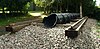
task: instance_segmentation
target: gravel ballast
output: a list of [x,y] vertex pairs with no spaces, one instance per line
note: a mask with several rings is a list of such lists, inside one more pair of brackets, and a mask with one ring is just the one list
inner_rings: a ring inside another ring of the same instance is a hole
[[88,19],[81,32],[80,33],[80,34],[77,38],[73,39],[72,39],[65,37],[65,33],[64,31],[66,30],[63,30],[67,27],[60,27],[50,28],[46,28],[43,26],[32,25],[28,26],[13,34],[7,34],[0,36],[0,49],[100,49],[100,42],[98,37],[97,39],[98,32],[97,34],[95,30],[96,20],[90,19],[89,19]]

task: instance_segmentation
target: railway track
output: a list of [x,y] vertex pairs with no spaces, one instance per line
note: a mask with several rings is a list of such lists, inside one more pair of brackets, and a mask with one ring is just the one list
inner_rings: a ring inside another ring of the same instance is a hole
[[[76,38],[79,35],[79,33],[81,31],[81,29],[84,24],[88,18],[88,17],[83,17],[82,19],[77,19],[77,21],[76,22],[68,23],[67,24],[57,24],[57,26],[59,26],[59,27],[64,27],[65,28],[65,36],[67,36],[67,37],[72,39]],[[9,31],[9,32],[16,32],[20,30],[26,26],[30,25],[32,23],[33,26],[37,25],[37,26],[44,26],[43,23],[40,22],[36,22],[36,21],[39,21],[39,19],[36,19],[35,22],[34,22],[34,20],[31,21],[26,21],[21,23],[20,21],[19,23],[15,23],[15,24],[10,24],[10,26],[6,26],[6,31]],[[33,21],[34,23],[32,23]],[[36,23],[35,23],[36,22]]]
[[85,23],[87,21],[88,17],[83,17],[83,18],[79,20],[70,26],[66,28],[65,29],[65,36],[68,36],[66,37],[73,39],[75,38],[79,35],[79,31],[80,32],[82,27]]
[[[6,31],[8,32],[12,32],[13,33],[18,31],[27,26],[31,25],[32,22],[37,22],[40,23],[41,21],[41,19],[36,19],[34,20],[24,21],[22,22],[12,23],[5,27]],[[38,23],[34,24],[36,25]]]

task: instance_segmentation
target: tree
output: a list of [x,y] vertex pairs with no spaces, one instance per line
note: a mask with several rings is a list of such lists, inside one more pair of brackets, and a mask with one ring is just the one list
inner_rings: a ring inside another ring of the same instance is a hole
[[[57,12],[58,13],[59,12],[64,13],[62,12],[66,13],[65,12],[73,13],[77,13],[81,12],[81,15],[83,12],[83,15],[88,15],[92,13],[93,13],[95,6],[95,2],[92,0],[34,0],[35,4],[39,7],[43,7],[44,9],[44,11]],[[80,11],[80,9],[81,9],[81,10]],[[81,16],[82,18],[82,15]]]
[[5,14],[4,9],[7,5],[6,2],[7,4],[6,0],[0,0],[0,6],[2,10],[3,14],[4,12]]
[[89,15],[93,14],[93,13],[95,6],[95,2],[92,0],[83,0],[82,5],[83,3],[83,14],[85,15]]
[[26,10],[27,7],[27,3],[31,1],[32,0],[0,0],[0,6],[3,10],[2,10],[4,14],[4,12],[4,8],[7,8],[7,10],[11,11],[9,12],[18,11],[16,12],[20,11],[21,13],[22,10]]
[[10,12],[14,11],[18,11],[22,12],[22,11],[27,9],[28,5],[27,7],[28,2],[32,1],[30,0],[15,0],[11,1],[13,0],[8,0],[8,4],[7,8]]
[[50,8],[51,4],[55,1],[53,0],[33,0],[33,2],[37,5],[35,6],[42,7],[44,8],[44,12],[47,13],[48,13],[48,8]]

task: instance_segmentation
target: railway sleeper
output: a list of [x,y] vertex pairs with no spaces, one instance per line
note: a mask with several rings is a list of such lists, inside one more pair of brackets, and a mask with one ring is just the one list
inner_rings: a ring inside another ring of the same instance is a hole
[[72,39],[77,38],[80,33],[82,27],[87,20],[87,16],[76,29],[74,27],[77,25],[71,26],[66,30],[65,31],[65,36],[67,36],[67,37]]

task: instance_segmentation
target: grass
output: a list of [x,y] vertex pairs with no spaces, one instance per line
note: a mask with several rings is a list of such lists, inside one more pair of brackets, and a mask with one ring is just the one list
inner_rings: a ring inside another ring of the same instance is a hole
[[8,16],[5,18],[0,18],[0,26],[5,26],[11,23],[20,22],[22,21],[35,19],[36,17],[28,15],[22,15],[18,16],[14,16],[10,17]]
[[100,20],[98,20],[97,23],[97,32],[100,32]]
[[97,23],[98,26],[100,26],[100,20],[98,20]]
[[100,36],[97,36],[97,38],[100,38]]
[[[40,11],[29,11],[29,13],[29,14],[25,14],[27,15],[23,14],[25,15],[14,14],[18,16],[5,15],[7,16],[4,17],[4,15],[3,17],[1,13],[0,18],[0,26],[5,26],[11,23],[21,22],[27,20],[32,20],[36,18],[38,18],[33,16],[38,14],[36,13],[41,13],[42,14],[44,12]],[[29,16],[30,13],[33,13],[32,17],[30,14]],[[3,18],[1,18],[2,16]]]

